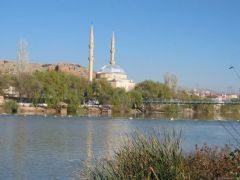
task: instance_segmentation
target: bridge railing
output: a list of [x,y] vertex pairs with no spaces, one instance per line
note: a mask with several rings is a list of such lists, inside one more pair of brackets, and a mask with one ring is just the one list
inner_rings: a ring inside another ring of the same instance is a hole
[[144,104],[224,104],[239,105],[240,103],[240,101],[231,101],[227,100],[223,101],[205,100],[179,100],[175,99],[167,100],[156,99],[152,100],[151,99],[149,100],[144,100]]

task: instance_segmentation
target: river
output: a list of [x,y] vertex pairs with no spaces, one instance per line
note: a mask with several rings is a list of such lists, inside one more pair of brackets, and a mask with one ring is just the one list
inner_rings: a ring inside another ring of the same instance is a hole
[[223,146],[226,144],[234,144],[234,140],[228,131],[232,132],[235,137],[236,135],[232,128],[240,128],[240,124],[236,121],[197,120],[175,120],[173,121],[161,119],[145,118],[134,119],[122,118],[96,117],[56,117],[0,115],[0,179],[75,179],[83,165],[90,162],[94,159],[99,159],[110,155],[121,143],[125,136],[137,130],[143,133],[155,130],[168,129],[174,129],[178,131],[182,130],[182,148],[186,151],[191,151],[196,143],[200,145],[206,143],[212,146]]

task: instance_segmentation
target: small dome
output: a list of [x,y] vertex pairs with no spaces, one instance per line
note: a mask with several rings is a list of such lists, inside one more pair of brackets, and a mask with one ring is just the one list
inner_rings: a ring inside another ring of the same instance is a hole
[[101,70],[96,73],[118,73],[125,74],[125,72],[120,66],[116,65],[113,65],[109,64],[104,66],[100,69]]

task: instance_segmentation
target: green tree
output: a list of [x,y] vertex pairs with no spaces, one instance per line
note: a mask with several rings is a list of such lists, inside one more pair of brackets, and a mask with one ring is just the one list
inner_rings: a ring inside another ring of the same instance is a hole
[[113,89],[111,85],[105,80],[95,80],[94,82],[93,80],[92,87],[92,95],[93,93],[92,97],[96,99],[101,103],[99,104],[110,104],[112,93],[113,95]]
[[135,90],[142,94],[142,98],[145,99],[170,99],[172,96],[171,90],[165,85],[161,83],[152,81],[150,80],[146,80],[136,85]]
[[4,90],[8,88],[10,84],[11,80],[11,76],[2,74],[0,74],[0,95],[4,95]]
[[42,87],[41,97],[45,99],[47,103],[50,107],[56,108],[60,102],[64,102],[68,104],[68,111],[71,112],[76,112],[79,107],[79,106],[85,99],[85,95],[89,88],[89,85],[87,81],[83,79],[78,78],[72,75],[69,75],[61,72],[51,71],[49,72],[36,72],[35,75],[36,77],[40,82],[43,88]]
[[67,92],[68,80],[66,76],[66,75],[60,72],[51,71],[49,72],[38,72],[35,74],[37,78],[41,83],[43,87],[42,95],[45,99],[47,103],[50,107],[57,107],[58,103],[62,101],[63,102],[67,99],[67,95],[68,91]]
[[129,110],[130,108],[130,99],[128,95],[125,91],[124,89],[119,88],[115,88],[113,91],[113,92],[111,96],[110,102],[113,107],[113,110],[116,112],[125,112]]
[[69,75],[68,78],[69,78],[68,83],[68,89],[67,100],[64,102],[68,103],[68,112],[76,112],[78,109],[80,104],[82,104],[85,100],[86,97],[87,99],[87,95],[85,98],[86,92],[88,92],[90,88],[89,89],[89,84],[85,79],[81,79],[75,76]]
[[130,102],[131,107],[134,108],[140,108],[143,104],[143,99],[142,94],[138,91],[134,89],[130,91],[129,90],[128,94]]

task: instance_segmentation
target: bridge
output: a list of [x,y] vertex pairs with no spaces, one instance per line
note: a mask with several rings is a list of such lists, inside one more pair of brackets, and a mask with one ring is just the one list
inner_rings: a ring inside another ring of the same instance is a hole
[[240,101],[219,101],[203,100],[144,100],[144,104],[162,104],[175,105],[173,104],[180,105],[194,105],[204,104],[223,105],[240,105]]

